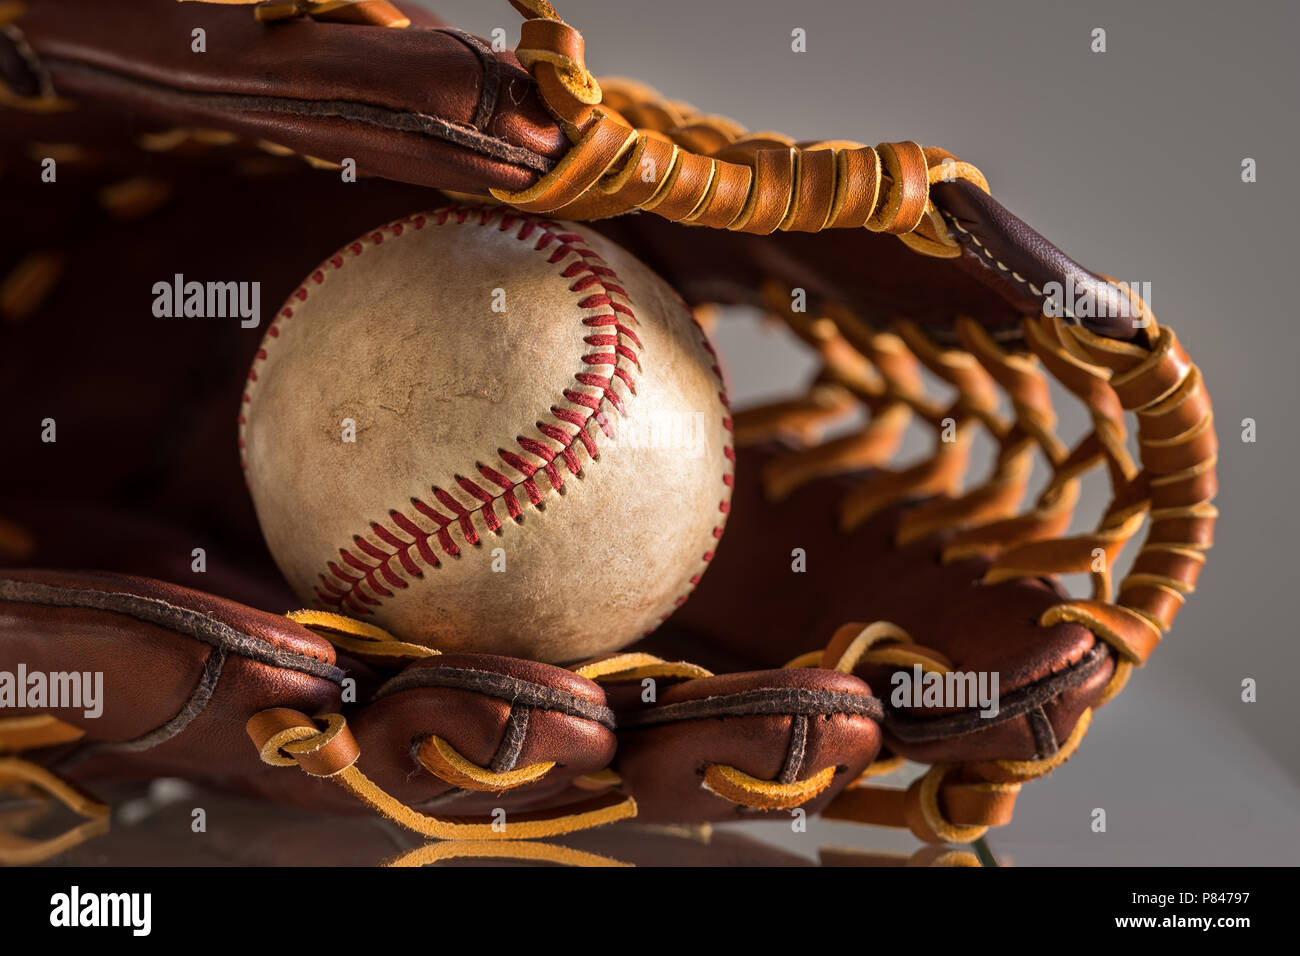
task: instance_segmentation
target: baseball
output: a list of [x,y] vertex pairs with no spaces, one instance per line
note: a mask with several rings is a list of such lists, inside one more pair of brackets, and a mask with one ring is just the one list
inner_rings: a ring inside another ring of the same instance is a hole
[[684,600],[703,574],[721,537],[731,494],[733,456],[725,391],[712,347],[674,290],[629,253],[583,225],[537,219],[500,207],[451,207],[404,218],[356,239],[309,275],[273,319],[250,370],[239,421],[241,457],[262,530],[281,571],[303,601],[380,625],[403,639],[448,651],[476,651],[566,663],[619,649],[652,630]]

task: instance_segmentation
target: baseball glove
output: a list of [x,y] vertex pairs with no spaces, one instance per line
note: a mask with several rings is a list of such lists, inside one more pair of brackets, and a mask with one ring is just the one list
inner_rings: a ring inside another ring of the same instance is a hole
[[[179,776],[311,809],[377,811],[428,837],[516,840],[567,832],[635,815],[646,821],[715,822],[800,812],[910,829],[924,842],[966,842],[1009,820],[1020,784],[1056,769],[1076,751],[1093,715],[1151,654],[1196,582],[1213,529],[1216,441],[1205,382],[1173,334],[1129,287],[1081,267],[994,201],[979,170],[939,148],[760,135],[626,80],[598,80],[586,70],[582,37],[542,0],[511,0],[525,20],[514,53],[382,0],[194,3],[36,0],[0,4],[0,201],[8,227],[0,238],[0,372],[8,466],[0,476],[0,673],[1,782],[61,800],[88,823],[52,841],[5,837],[0,856],[19,861],[49,856],[102,826],[108,810],[85,789],[113,777]],[[627,652],[561,665],[422,647],[367,621],[366,596],[382,592],[379,564],[404,542],[371,541],[343,571],[358,599],[301,611],[266,551],[239,467],[235,420],[264,327],[149,316],[147,289],[173,274],[255,280],[269,299],[288,302],[366,243],[449,216],[532,222],[576,241],[597,232],[627,248],[674,286],[708,329],[718,305],[758,306],[811,350],[818,367],[803,395],[733,414],[734,483],[725,532],[693,596],[655,632]],[[974,674],[999,676],[997,708],[897,697],[900,675],[954,686]],[[101,705],[69,707],[25,676],[103,674]],[[1110,502],[1082,531],[1071,525],[1085,475],[1096,470],[1109,482]],[[1088,425],[1074,442],[1057,436],[1052,391],[1080,402]],[[905,467],[891,464],[915,427],[935,433],[930,453]],[[931,768],[904,790],[872,782],[907,759]],[[1067,594],[1061,575],[1087,576],[1091,594]],[[1147,525],[1142,539],[1121,575],[1121,549]],[[992,449],[982,474],[971,463],[980,441]]]

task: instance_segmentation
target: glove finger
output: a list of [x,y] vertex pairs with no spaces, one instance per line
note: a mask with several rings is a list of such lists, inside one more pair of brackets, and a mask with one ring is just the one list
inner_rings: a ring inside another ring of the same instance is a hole
[[[50,714],[66,725],[64,745],[24,754],[75,780],[127,776],[183,776],[223,782],[257,780],[277,772],[263,764],[243,729],[248,718],[266,708],[280,705],[309,713],[338,710],[343,673],[329,643],[289,620],[210,595],[158,581],[108,573],[33,571],[6,571],[0,574],[0,670],[13,677],[14,700],[6,702],[5,717],[22,718]],[[8,749],[24,750],[40,741],[24,736],[21,723],[0,723],[0,741],[12,734]]]
[[600,686],[563,668],[519,659],[487,655],[461,654],[430,657],[411,664],[380,686],[367,704],[348,710],[348,721],[361,748],[360,767],[374,782],[397,799],[413,807],[451,813],[484,813],[504,806],[516,811],[556,805],[591,792],[577,789],[574,782],[607,766],[615,753],[614,718]]
[[[35,3],[17,22],[28,56],[11,55],[26,85],[40,87],[42,76],[59,98],[97,105],[94,114],[132,114],[131,131],[220,130],[329,163],[352,159],[366,174],[439,188],[481,193],[486,186],[525,189],[564,152],[568,142],[512,53],[494,54],[486,43],[431,29],[378,29],[305,18],[288,31],[266,27],[246,7],[139,3],[112,15],[92,0],[71,0],[56,9]],[[18,113],[15,134],[44,141],[72,140],[85,109],[61,119],[47,110],[44,116]],[[184,36],[201,27],[212,49],[240,50],[240,69],[200,62],[185,44],[139,42],[177,30]],[[114,70],[74,51],[102,50],[110,43],[120,57]],[[384,63],[382,72],[357,68],[359,63]],[[153,149],[176,148],[163,135]],[[122,138],[121,124],[104,132]],[[17,45],[0,33],[0,44]]]
[[641,703],[646,686],[637,680],[608,688],[619,715],[619,747],[614,766],[626,790],[637,800],[640,819],[653,822],[724,821],[767,815],[786,815],[798,807],[813,814],[861,774],[879,752],[881,706],[866,684],[854,677],[820,668],[739,673],[690,679],[656,690],[654,703]]

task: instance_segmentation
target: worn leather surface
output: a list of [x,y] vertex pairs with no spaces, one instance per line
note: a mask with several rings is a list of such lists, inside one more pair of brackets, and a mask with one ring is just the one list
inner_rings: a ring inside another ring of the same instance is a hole
[[[81,709],[24,707],[5,710],[12,717],[49,713],[85,732],[80,740],[26,754],[71,780],[83,782],[153,776],[181,776],[300,805],[348,813],[364,808],[328,781],[261,763],[243,728],[249,718],[269,707],[290,707],[310,714],[343,712],[360,748],[359,769],[391,796],[422,811],[459,816],[564,806],[583,796],[574,780],[608,766],[615,757],[615,719],[626,723],[616,767],[649,821],[728,820],[753,815],[699,788],[698,773],[708,763],[723,763],[764,779],[797,778],[835,767],[835,781],[806,809],[813,811],[859,775],[879,749],[878,706],[866,685],[854,677],[818,670],[744,673],[687,681],[667,689],[654,708],[637,705],[638,684],[622,689],[618,718],[598,685],[567,670],[518,658],[447,654],[412,663],[381,682],[356,660],[338,659],[328,642],[287,619],[163,582],[106,573],[17,571],[0,573],[0,671],[103,673],[102,717],[87,717]],[[556,767],[540,780],[503,794],[459,789],[421,767],[414,748],[435,734],[470,762],[502,772],[553,761]],[[693,700],[706,708],[676,719],[662,711]]]
[[[991,197],[967,181],[937,183],[932,188],[932,197],[954,229],[965,251],[958,264],[1028,314],[1035,314],[1042,308],[1044,287],[1051,283],[1067,284],[1080,295],[1087,294],[1102,302],[1106,301],[1107,280],[1067,257],[1062,251]],[[1085,323],[1095,332],[1121,340],[1133,339],[1139,334],[1132,317],[1097,315]]]
[[[19,25],[60,95],[76,100],[85,111],[132,112],[134,133],[176,125],[224,128],[336,163],[349,156],[374,175],[474,192],[489,184],[520,188],[553,165],[565,146],[562,135],[531,90],[531,81],[510,53],[500,54],[490,66],[469,43],[445,32],[415,25],[405,30],[299,21],[268,25],[257,23],[247,8],[156,2],[106,5],[87,0],[41,0],[30,4]],[[207,53],[192,53],[190,35],[195,28],[206,30]],[[359,63],[380,64],[387,82],[376,83],[372,72],[356,68]]]

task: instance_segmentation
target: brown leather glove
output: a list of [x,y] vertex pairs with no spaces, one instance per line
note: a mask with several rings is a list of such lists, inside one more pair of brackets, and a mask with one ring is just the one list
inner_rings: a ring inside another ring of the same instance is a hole
[[[111,776],[177,774],[308,806],[343,809],[365,803],[426,835],[508,839],[558,833],[635,814],[646,820],[703,821],[805,811],[909,828],[930,842],[969,840],[1009,818],[1019,784],[1054,769],[1074,752],[1092,715],[1149,655],[1193,586],[1212,536],[1215,440],[1208,397],[1196,366],[1132,291],[1076,264],[992,199],[980,171],[939,149],[760,136],[624,81],[601,85],[584,69],[581,37],[538,0],[514,0],[525,19],[517,57],[382,2],[238,6],[146,0],[119,8],[86,0],[39,0],[6,8],[0,36],[0,205],[17,228],[0,235],[3,439],[19,464],[0,475],[0,621],[0,670],[103,672],[104,717],[33,704],[0,710],[0,754],[0,780],[42,787],[94,819],[105,811],[76,787]],[[805,396],[735,415],[736,487],[729,529],[694,597],[641,647],[567,668],[487,655],[438,655],[344,618],[286,613],[296,606],[264,548],[237,464],[233,414],[262,331],[212,321],[151,319],[145,289],[171,274],[248,278],[278,301],[327,254],[374,225],[446,202],[440,192],[559,219],[587,220],[659,271],[706,320],[717,303],[756,304],[790,328],[821,360]],[[999,675],[998,708],[891,698],[897,675]],[[1113,500],[1090,532],[1070,528],[1082,475],[1099,467],[1109,477]],[[1091,429],[1072,446],[1056,435],[1049,377],[1084,404]],[[931,456],[907,468],[889,467],[907,429],[916,423],[937,433]],[[904,791],[867,785],[906,757],[934,767]],[[966,479],[978,434],[994,446],[990,473]],[[1093,594],[1072,599],[1053,575],[1091,574]],[[1145,519],[1150,526],[1124,576],[1111,570]],[[1137,413],[1137,461],[1126,448],[1126,412]],[[342,183],[335,164],[353,159],[363,181]],[[1050,476],[1025,504],[1035,460]],[[208,52],[194,57],[185,38],[203,28]],[[33,858],[51,847],[14,844],[10,857]],[[39,441],[45,419],[57,422],[58,442]],[[57,182],[31,186],[51,159]],[[925,373],[944,382],[945,397],[927,391]]]

